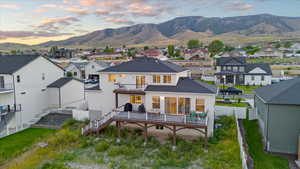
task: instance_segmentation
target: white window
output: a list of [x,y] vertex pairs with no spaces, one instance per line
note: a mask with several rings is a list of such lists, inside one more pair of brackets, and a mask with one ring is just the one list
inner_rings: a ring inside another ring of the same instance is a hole
[[164,75],[163,78],[163,82],[166,83],[171,83],[172,77],[171,79],[171,75]]
[[242,72],[244,72],[244,67],[240,66],[242,67],[239,67],[239,71]]
[[233,69],[234,72],[237,72],[238,71],[238,67],[236,66],[234,66]]
[[253,81],[255,80],[255,76],[253,74],[251,77],[252,82]]
[[160,83],[160,75],[153,75],[153,83]]
[[133,96],[130,96],[130,100],[131,104],[142,104],[142,96],[135,95],[131,95]]
[[264,81],[265,80],[265,76],[263,74],[261,77],[261,81]]
[[196,111],[203,112],[205,111],[205,100],[203,99],[196,99]]
[[114,74],[109,74],[108,77],[108,81],[111,82],[116,82],[116,75]]

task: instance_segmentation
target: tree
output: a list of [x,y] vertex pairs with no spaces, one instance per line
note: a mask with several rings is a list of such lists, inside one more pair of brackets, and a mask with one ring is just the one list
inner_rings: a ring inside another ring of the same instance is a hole
[[277,42],[277,43],[274,44],[274,47],[278,49],[279,48],[281,47],[281,44]]
[[66,75],[68,77],[73,77],[73,76],[72,72],[67,72]]
[[150,48],[148,46],[144,46],[144,50],[148,50]]
[[231,46],[227,45],[226,44],[223,50],[225,52],[230,52],[234,50],[235,50],[235,48]]
[[222,41],[218,40],[215,40],[211,42],[208,47],[208,51],[210,52],[211,56],[212,57],[218,54],[223,51],[224,47],[224,45]]
[[291,42],[285,42],[284,45],[285,48],[289,48],[294,44]]
[[169,45],[168,48],[168,55],[170,56],[174,56],[175,55],[174,51],[175,49],[174,45]]
[[181,55],[181,54],[180,50],[176,50],[175,55],[175,57],[180,57]]
[[198,41],[200,40],[189,40],[187,44],[189,50],[190,49],[199,48],[204,45]]

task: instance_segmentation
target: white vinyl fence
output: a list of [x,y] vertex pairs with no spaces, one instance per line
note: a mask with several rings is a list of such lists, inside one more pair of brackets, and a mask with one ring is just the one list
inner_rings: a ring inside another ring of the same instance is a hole
[[246,110],[248,109],[245,107],[236,107],[220,106],[215,106],[215,115],[218,116],[233,116],[237,115],[238,119],[246,119],[247,117]]
[[236,118],[237,132],[238,140],[240,148],[240,154],[242,162],[242,168],[244,169],[248,169],[247,160],[247,150],[245,150],[244,143],[245,145],[245,141],[242,136],[240,127],[239,125],[238,116],[235,116]]
[[89,111],[74,109],[72,111],[72,115],[73,119],[80,121],[84,121],[90,119]]

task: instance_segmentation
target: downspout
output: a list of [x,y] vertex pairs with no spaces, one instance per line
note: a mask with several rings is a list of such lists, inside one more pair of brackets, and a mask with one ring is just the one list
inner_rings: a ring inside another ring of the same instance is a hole
[[266,139],[266,148],[268,152],[269,150],[269,104],[267,104],[267,116],[266,120],[267,124]]
[[59,88],[59,108],[61,108],[61,88]]
[[14,75],[12,75],[13,79],[13,83],[14,95],[14,106],[16,106],[16,95],[15,84],[15,80]]

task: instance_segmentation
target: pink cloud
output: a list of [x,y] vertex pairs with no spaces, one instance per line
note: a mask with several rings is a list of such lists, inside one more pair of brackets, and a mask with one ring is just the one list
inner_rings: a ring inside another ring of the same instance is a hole
[[30,31],[0,31],[0,39],[3,40],[10,38],[21,38],[38,37],[52,37],[66,35],[73,35],[70,33],[58,33],[42,31],[36,31],[38,32]]
[[127,20],[123,19],[110,18],[106,18],[105,21],[108,22],[118,24],[128,24],[126,25],[134,24],[134,22],[132,21]]
[[237,11],[244,11],[249,10],[253,8],[254,8],[254,6],[250,4],[240,1],[236,1],[234,2],[233,2],[230,4],[225,8],[226,10]]
[[87,9],[83,9],[76,7],[69,7],[67,8],[63,8],[64,10],[75,13],[79,15],[87,15],[88,14],[88,10]]
[[37,9],[33,11],[36,13],[43,13],[49,11],[45,9]]
[[95,0],[80,0],[80,4],[84,6],[91,6],[96,5],[97,1]]
[[0,4],[0,8],[10,9],[14,9],[17,10],[21,9],[18,5],[12,4]]
[[109,15],[109,11],[108,10],[98,9],[97,11],[96,9],[96,14],[99,15]]
[[76,17],[68,16],[64,16],[66,17],[51,18],[47,18],[43,20],[41,25],[46,25],[59,23],[57,24],[63,24],[67,25],[71,23],[71,22],[78,21],[79,21]]

